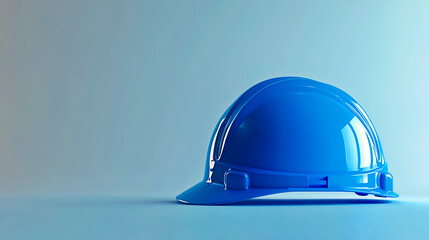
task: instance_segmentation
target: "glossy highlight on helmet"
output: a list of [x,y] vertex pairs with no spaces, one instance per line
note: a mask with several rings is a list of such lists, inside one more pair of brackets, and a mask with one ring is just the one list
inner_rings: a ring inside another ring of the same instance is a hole
[[296,191],[339,191],[354,192],[360,195],[370,194],[381,197],[399,197],[393,190],[393,177],[388,171],[379,139],[374,127],[365,111],[352,97],[336,87],[308,79],[296,77],[282,77],[264,81],[247,90],[228,108],[219,121],[210,141],[204,180],[176,197],[179,202],[193,204],[224,204],[277,193]]

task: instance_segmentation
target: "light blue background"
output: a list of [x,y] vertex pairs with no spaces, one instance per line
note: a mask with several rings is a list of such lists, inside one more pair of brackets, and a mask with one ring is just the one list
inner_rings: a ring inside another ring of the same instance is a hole
[[[395,190],[403,197],[426,197],[429,193],[428,109],[429,67],[429,6],[428,2],[362,1],[59,1],[2,0],[0,5],[0,196],[5,198],[2,210],[8,221],[16,224],[2,229],[10,236],[21,237],[18,227],[31,225],[23,209],[46,212],[26,203],[10,206],[9,200],[17,196],[62,196],[151,197],[162,196],[169,201],[202,178],[209,138],[216,123],[223,112],[244,90],[265,79],[281,76],[302,76],[337,86],[358,100],[370,116],[380,136],[389,168],[394,177]],[[152,222],[151,233],[136,231],[134,237],[154,237],[161,221]],[[76,224],[77,219],[64,214],[64,226]],[[182,215],[192,214],[194,210],[184,210],[182,205],[175,206]],[[96,236],[107,228],[99,227],[87,236]],[[199,226],[191,221],[186,229],[192,231]],[[157,216],[153,209],[146,212],[144,217]],[[395,217],[400,218],[403,209],[398,207]],[[51,210],[54,220],[62,212]],[[202,219],[205,214],[199,211],[195,219]],[[107,217],[126,216],[109,213]],[[90,212],[88,216],[103,218]]]

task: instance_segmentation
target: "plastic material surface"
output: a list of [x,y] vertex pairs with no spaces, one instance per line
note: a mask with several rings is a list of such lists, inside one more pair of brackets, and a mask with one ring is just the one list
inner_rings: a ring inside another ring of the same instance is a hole
[[176,197],[179,202],[194,204],[223,204],[271,194],[293,191],[344,191],[355,192],[359,195],[371,194],[382,197],[398,197],[393,191],[393,179],[388,170],[378,136],[372,123],[360,105],[351,97],[341,90],[330,85],[299,77],[286,77],[267,80],[252,87],[239,97],[223,115],[217,125],[210,143],[204,180]]

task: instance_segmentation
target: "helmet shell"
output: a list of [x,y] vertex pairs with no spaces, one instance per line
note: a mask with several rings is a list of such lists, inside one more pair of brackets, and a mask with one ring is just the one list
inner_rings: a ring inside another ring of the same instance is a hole
[[295,77],[282,77],[268,80],[255,85],[239,97],[224,114],[219,121],[211,139],[205,176],[202,182],[176,198],[181,202],[199,204],[212,204],[233,202],[274,193],[293,191],[352,191],[361,195],[372,194],[385,197],[398,197],[393,191],[392,175],[388,173],[380,142],[374,127],[365,111],[353,98],[341,90],[330,85],[307,79]]

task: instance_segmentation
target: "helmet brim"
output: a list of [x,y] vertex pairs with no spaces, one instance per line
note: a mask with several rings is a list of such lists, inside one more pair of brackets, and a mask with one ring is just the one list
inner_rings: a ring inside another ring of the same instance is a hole
[[237,190],[225,190],[224,185],[219,184],[208,183],[204,181],[195,185],[189,189],[182,193],[176,197],[177,201],[188,204],[205,205],[211,205],[224,204],[242,201],[257,197],[278,193],[284,192],[284,190],[276,189],[259,189]]
[[301,191],[305,192],[309,191],[332,192],[355,192],[363,194],[370,194],[379,197],[388,197],[395,198],[399,196],[399,195],[393,192],[382,191],[382,189],[363,189],[343,188],[331,189],[323,188],[317,189],[303,188],[299,189],[271,188],[252,188],[245,190],[225,190],[224,186],[220,184],[206,183],[208,182],[203,181],[190,188],[176,197],[177,201],[187,204],[202,205],[215,205],[232,203],[247,200],[258,197],[280,193]]

